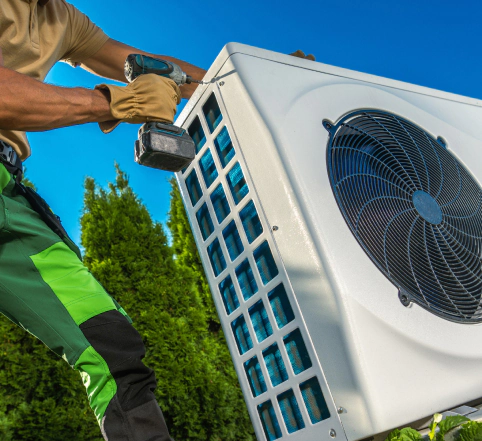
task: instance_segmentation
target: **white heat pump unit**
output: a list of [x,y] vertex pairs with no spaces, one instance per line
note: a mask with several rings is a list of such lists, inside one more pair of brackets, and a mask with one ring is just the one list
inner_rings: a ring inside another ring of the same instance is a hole
[[296,441],[359,440],[419,421],[436,413],[482,398],[482,191],[482,110],[480,101],[238,44],[227,44],[205,77],[211,83],[199,87],[176,122],[187,129],[197,144],[197,158],[177,178],[250,415],[259,440],[283,439]]

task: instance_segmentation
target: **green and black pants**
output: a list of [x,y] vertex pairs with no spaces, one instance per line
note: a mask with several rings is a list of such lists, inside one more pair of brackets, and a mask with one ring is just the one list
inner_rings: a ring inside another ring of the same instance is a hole
[[9,172],[0,162],[0,312],[39,339],[53,351],[67,361],[71,367],[79,371],[87,392],[90,404],[99,423],[104,438],[109,441],[169,441],[170,437],[161,411],[153,394],[156,383],[154,372],[141,363],[146,351],[141,338],[125,312],[94,278],[79,259],[73,244],[69,241],[65,242],[47,226],[25,198]]

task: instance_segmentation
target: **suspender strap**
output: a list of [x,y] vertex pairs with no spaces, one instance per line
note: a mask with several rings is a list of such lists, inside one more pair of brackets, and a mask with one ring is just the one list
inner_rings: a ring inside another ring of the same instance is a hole
[[23,164],[18,155],[12,147],[4,142],[5,141],[0,140],[0,162],[4,165],[8,172],[14,176],[17,183],[21,182],[23,175]]

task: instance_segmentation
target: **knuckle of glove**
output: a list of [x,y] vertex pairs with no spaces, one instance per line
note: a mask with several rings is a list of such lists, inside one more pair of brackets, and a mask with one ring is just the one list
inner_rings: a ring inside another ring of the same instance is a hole
[[96,89],[108,90],[110,95],[110,110],[113,117],[112,121],[99,123],[100,128],[104,133],[108,133],[115,129],[120,122],[124,122],[136,124],[140,124],[151,121],[160,121],[172,123],[176,112],[176,106],[181,102],[181,92],[178,85],[171,79],[152,74],[148,74],[140,76],[126,86],[119,86],[107,84],[96,85]]
[[135,85],[136,117],[141,118],[143,122],[157,120],[172,122],[176,111],[176,106],[180,101],[180,90],[176,83],[170,79],[153,74],[149,74],[138,77],[132,84]]

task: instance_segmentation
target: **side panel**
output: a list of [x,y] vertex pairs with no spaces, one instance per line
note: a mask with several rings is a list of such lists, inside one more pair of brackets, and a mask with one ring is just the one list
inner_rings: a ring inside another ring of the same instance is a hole
[[[229,60],[218,75],[228,74],[222,81],[207,87],[181,126],[188,129],[199,146],[195,161],[177,177],[203,263],[254,427],[259,440],[271,440],[288,437],[293,440],[311,441],[344,437],[335,404],[332,398],[297,301],[275,242],[278,227],[267,219],[244,156],[245,150],[256,151],[256,143],[262,149],[262,137],[254,136],[240,141],[236,124],[230,116],[233,108],[253,109],[243,92],[244,88]],[[236,82],[236,94],[228,93],[225,101],[224,86]],[[257,127],[251,127],[247,132],[243,126],[243,133],[257,133]],[[255,124],[256,119],[252,116],[247,119]]]
[[[217,78],[194,95],[180,118],[184,127],[202,127],[205,137],[194,163],[178,178],[195,236],[255,429],[260,440],[287,437],[300,440],[327,439],[332,428],[338,437],[357,440],[400,426],[481,397],[482,326],[453,324],[415,306],[404,308],[399,302],[396,287],[377,269],[353,237],[335,202],[326,171],[327,132],[321,124],[325,118],[335,122],[348,113],[360,109],[380,109],[405,117],[436,137],[442,136],[455,156],[465,164],[479,182],[482,175],[482,125],[482,109],[474,100],[305,61],[291,61],[289,57],[265,51],[237,46],[238,54],[225,49],[209,73]],[[313,425],[303,394],[315,376],[331,416]],[[282,284],[294,318],[284,326],[278,326],[280,311],[272,307],[273,290]],[[297,373],[290,360],[289,347],[300,334],[312,366]],[[259,218],[259,225],[245,226],[251,202]],[[220,111],[203,111],[213,93]],[[221,141],[225,127],[235,152]],[[221,185],[226,196],[226,203],[215,191]],[[272,278],[262,274],[274,266],[276,273]],[[282,372],[280,359],[287,372]],[[277,365],[279,374],[273,377]]]
[[[455,324],[439,318],[415,305],[410,308],[403,307],[398,299],[397,289],[373,264],[358,244],[348,228],[335,202],[326,171],[327,132],[321,124],[325,118],[335,121],[353,110],[371,108],[385,110],[409,119],[437,137],[442,136],[455,156],[466,165],[480,184],[482,137],[481,126],[473,121],[482,119],[481,107],[436,97],[302,69],[249,56],[235,54],[231,58],[257,115],[243,105],[229,106],[230,114],[242,145],[249,145],[244,154],[269,221],[280,227],[275,235],[276,243],[336,404],[346,409],[341,418],[349,439],[358,439],[403,425],[482,396],[482,380],[478,372],[482,362],[482,326]],[[226,77],[223,96],[230,103],[242,95],[235,82]]]
[[[329,387],[336,406],[344,409],[340,416],[349,439],[359,439],[372,435],[375,430],[362,389],[360,375],[356,370],[357,365],[356,352],[350,352],[343,326],[345,322],[343,301],[335,295],[338,281],[327,271],[321,262],[322,244],[316,244],[316,238],[319,233],[317,225],[307,225],[305,211],[307,194],[304,190],[295,191],[292,178],[288,173],[292,160],[287,160],[280,155],[279,146],[290,146],[300,157],[306,154],[304,146],[296,142],[288,142],[280,136],[280,127],[291,133],[301,135],[297,126],[288,121],[279,124],[271,119],[269,115],[284,111],[271,105],[269,98],[276,102],[278,96],[282,102],[294,102],[298,95],[304,96],[313,86],[309,71],[294,72],[300,76],[308,76],[306,84],[301,83],[302,92],[294,90],[289,83],[280,87],[278,66],[256,58],[235,54],[230,59],[229,65],[237,68],[227,67],[222,72],[238,72],[240,68],[245,70],[242,75],[232,74],[221,77],[224,85],[219,89],[228,108],[230,119],[252,176],[265,213],[270,224],[279,228],[272,236],[281,255],[303,317],[310,322],[308,328],[317,356],[327,378]],[[265,87],[262,94],[254,95],[246,87],[245,79],[255,83],[261,79],[274,82],[270,89]],[[321,174],[326,174],[325,168],[316,164],[315,158],[310,158],[315,169]],[[264,97],[267,111],[260,115],[259,110]],[[316,85],[331,78],[321,75],[316,79]],[[246,72],[252,66],[257,74],[249,76]],[[256,67],[256,63],[262,64],[261,71]],[[322,191],[331,191],[328,187]]]

